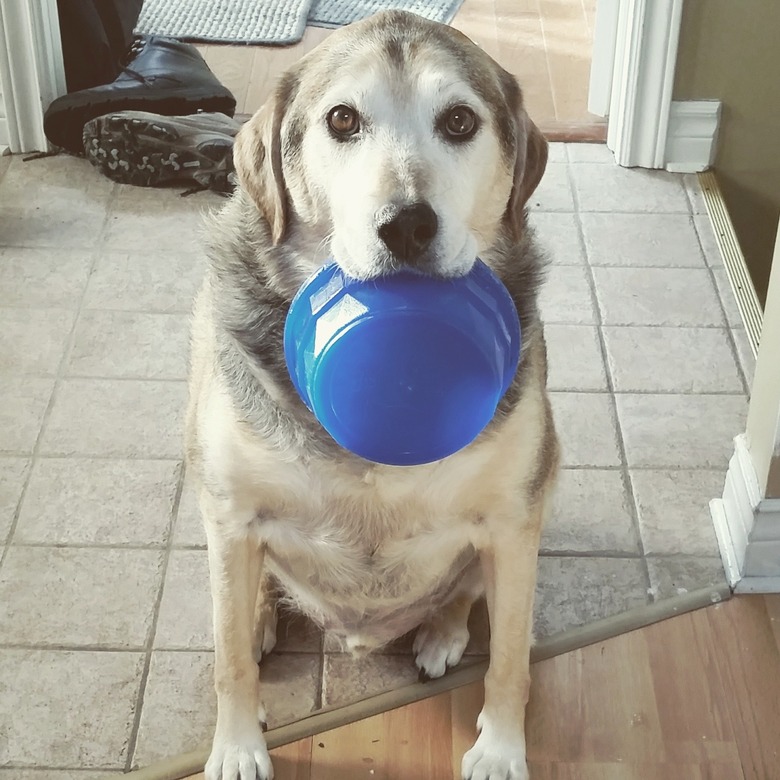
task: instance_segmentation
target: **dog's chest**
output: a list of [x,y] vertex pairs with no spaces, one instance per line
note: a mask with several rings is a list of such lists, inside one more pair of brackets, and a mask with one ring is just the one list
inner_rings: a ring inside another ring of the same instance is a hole
[[450,588],[473,557],[472,536],[473,520],[456,499],[455,490],[429,474],[425,480],[412,472],[377,470],[362,476],[309,472],[308,490],[281,510],[259,520],[258,530],[266,546],[269,565],[293,599],[305,610],[325,622],[348,623],[358,616],[381,618],[421,600],[434,598]]

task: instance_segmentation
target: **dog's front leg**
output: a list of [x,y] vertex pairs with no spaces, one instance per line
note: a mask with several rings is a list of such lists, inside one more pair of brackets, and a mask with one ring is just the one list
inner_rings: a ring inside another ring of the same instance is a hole
[[215,687],[217,695],[217,723],[212,750],[205,769],[206,780],[272,780],[273,771],[259,719],[260,706],[258,666],[253,657],[253,616],[264,553],[250,533],[251,514],[242,519],[236,511],[226,511],[213,499],[206,497],[202,504],[207,534],[210,575],[212,595],[215,649]]
[[490,664],[485,679],[485,702],[478,720],[479,736],[475,744],[463,757],[462,771],[464,780],[528,780],[526,760],[524,723],[530,685],[529,661],[532,636],[533,605],[541,518],[541,506],[530,511],[528,524],[519,529],[509,514],[487,519],[487,542],[480,552],[490,623]]

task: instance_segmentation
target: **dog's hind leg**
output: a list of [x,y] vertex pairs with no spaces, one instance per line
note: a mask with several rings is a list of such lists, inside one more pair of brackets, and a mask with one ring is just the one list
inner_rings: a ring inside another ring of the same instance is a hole
[[469,640],[468,620],[473,603],[485,593],[478,565],[473,565],[467,569],[450,600],[430,618],[420,626],[416,634],[413,647],[416,665],[420,672],[420,680],[424,681],[443,676],[447,670],[460,662]]
[[261,574],[264,552],[250,530],[256,512],[238,510],[202,491],[201,501],[208,541],[208,554],[213,606],[215,653],[215,687],[217,695],[217,724],[211,753],[205,768],[205,780],[270,780],[273,776],[273,770],[258,716],[261,710],[258,666],[253,657],[253,615]]
[[263,657],[272,651],[277,642],[277,601],[275,587],[268,572],[262,571],[255,602],[254,615],[254,629],[253,654],[255,661],[259,663]]

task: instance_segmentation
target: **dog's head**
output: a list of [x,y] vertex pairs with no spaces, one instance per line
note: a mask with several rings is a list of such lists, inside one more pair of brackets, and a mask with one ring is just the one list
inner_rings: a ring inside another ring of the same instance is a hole
[[477,254],[492,245],[501,230],[514,237],[522,228],[524,205],[544,173],[547,144],[523,108],[521,92],[514,78],[460,32],[407,13],[387,11],[336,32],[283,76],[273,96],[237,135],[234,158],[239,181],[268,223],[273,243],[284,242],[293,225],[316,241],[330,236],[329,252],[345,271],[357,278],[370,278],[404,266],[446,276],[467,273]]

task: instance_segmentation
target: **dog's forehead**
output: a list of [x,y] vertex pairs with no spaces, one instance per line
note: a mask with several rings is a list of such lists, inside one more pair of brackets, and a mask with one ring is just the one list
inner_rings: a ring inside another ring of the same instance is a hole
[[398,93],[410,96],[422,91],[428,93],[473,93],[494,112],[511,110],[514,96],[506,93],[514,86],[508,76],[489,56],[462,34],[443,25],[437,25],[407,14],[378,14],[379,20],[370,24],[362,23],[340,31],[311,54],[306,65],[299,70],[300,91],[310,105],[314,96],[319,98],[342,91],[345,96],[366,94],[379,82],[391,87]]

